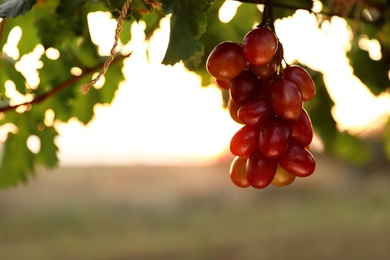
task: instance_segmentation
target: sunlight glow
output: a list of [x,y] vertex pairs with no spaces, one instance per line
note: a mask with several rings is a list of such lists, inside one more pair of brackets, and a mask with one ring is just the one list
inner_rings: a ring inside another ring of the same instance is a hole
[[[74,118],[67,123],[60,123],[55,120],[55,112],[50,109],[46,111],[44,121],[38,128],[54,125],[61,135],[55,140],[60,148],[59,157],[62,165],[115,164],[208,164],[228,148],[232,136],[241,126],[233,122],[228,113],[222,106],[221,92],[214,85],[201,89],[201,79],[195,74],[187,71],[182,63],[171,66],[161,65],[168,42],[169,28],[170,21],[168,17],[163,19],[149,42],[145,42],[145,22],[134,23],[131,27],[132,41],[118,45],[118,51],[125,54],[133,52],[131,56],[125,60],[123,70],[126,80],[121,83],[113,101],[112,105],[95,105],[95,117],[86,127]],[[335,104],[332,112],[340,129],[362,134],[369,134],[373,129],[381,126],[390,114],[390,94],[385,92],[376,97],[354,75],[344,51],[351,49],[350,42],[352,33],[345,21],[337,17],[323,23],[319,30],[315,15],[305,11],[298,11],[291,17],[275,21],[276,33],[283,44],[286,62],[291,63],[297,60],[301,63],[325,74],[324,81]],[[114,39],[116,23],[109,12],[97,12],[87,15],[93,42],[98,45],[100,54],[109,55]],[[26,83],[36,87],[40,82],[36,72],[43,64],[35,61],[44,54],[54,59],[60,58],[52,48],[44,52],[43,46],[38,46],[33,52],[24,56],[17,65],[18,70],[27,69],[30,76]],[[25,96],[17,91],[12,81],[7,81],[6,94],[14,104],[31,99],[32,95]],[[222,22],[228,22],[239,5],[237,1],[225,1],[219,15]],[[358,43],[375,58],[379,58],[380,49],[375,41],[363,37]],[[19,56],[16,46],[21,34],[16,28],[13,38],[9,38],[4,48],[11,57]],[[7,124],[0,128],[0,139],[17,130],[16,126]],[[80,75],[82,69],[75,67],[70,70],[73,75]],[[316,136],[312,144],[321,148],[321,140]],[[322,8],[319,1],[315,1],[316,10]],[[97,88],[103,87],[104,78],[98,83]],[[27,107],[21,107],[18,112],[24,111]],[[71,99],[63,101],[70,103]]]
[[219,20],[223,23],[227,23],[231,21],[234,17],[236,14],[238,8],[241,4],[241,2],[237,1],[225,1],[222,5],[220,9],[218,14],[219,16]]

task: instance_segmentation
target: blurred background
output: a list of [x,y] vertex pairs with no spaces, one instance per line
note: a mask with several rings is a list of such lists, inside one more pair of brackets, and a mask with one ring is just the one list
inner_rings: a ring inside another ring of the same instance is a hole
[[[75,118],[66,123],[54,123],[60,135],[55,141],[59,148],[60,166],[52,170],[41,168],[33,180],[10,189],[0,190],[0,259],[285,259],[387,259],[390,254],[390,163],[380,152],[372,163],[356,165],[324,152],[323,144],[317,136],[313,142],[312,150],[317,162],[316,172],[308,178],[299,178],[290,186],[281,188],[270,186],[263,190],[237,188],[231,183],[228,172],[232,157],[228,148],[231,137],[241,126],[233,122],[224,107],[221,93],[215,85],[201,88],[201,78],[185,69],[184,65],[165,66],[161,65],[169,35],[169,18],[162,20],[161,27],[148,44],[144,42],[144,23],[132,24],[132,41],[121,49],[125,52],[135,50],[123,67],[126,81],[122,82],[111,106],[96,105],[94,118],[86,127]],[[335,18],[320,30],[314,16],[305,11],[299,11],[292,17],[279,20],[275,23],[277,35],[284,44],[286,62],[296,61],[325,74],[324,80],[335,105],[331,110],[340,131],[345,130],[372,140],[372,151],[377,152],[376,134],[383,129],[390,113],[390,101],[388,92],[376,97],[352,74],[345,52],[349,47],[352,32],[344,20]],[[116,22],[108,13],[97,12],[89,16],[93,41],[99,45],[101,54],[109,54]],[[234,15],[236,1],[224,6],[219,19],[228,22]],[[365,41],[366,48],[375,55],[377,44]],[[301,36],[291,32],[289,28],[306,26]],[[28,145],[31,150],[38,149],[39,144],[32,139]],[[8,45],[8,52],[12,55],[12,46]]]

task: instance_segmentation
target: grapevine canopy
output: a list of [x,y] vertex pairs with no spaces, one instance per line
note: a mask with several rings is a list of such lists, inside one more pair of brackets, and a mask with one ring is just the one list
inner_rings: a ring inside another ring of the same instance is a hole
[[[55,121],[67,122],[71,118],[76,118],[86,125],[93,117],[95,104],[111,103],[120,82],[124,80],[121,69],[125,58],[129,56],[117,52],[105,75],[105,85],[100,88],[91,87],[86,94],[79,89],[95,73],[104,68],[107,57],[100,54],[97,47],[92,40],[89,28],[88,13],[102,11],[111,13],[118,20],[126,0],[0,0],[0,98],[0,128],[4,134],[1,141],[0,158],[0,187],[9,187],[28,180],[35,172],[36,166],[55,167],[58,163],[57,148],[54,139],[58,134],[53,122],[48,122],[47,117],[48,111],[53,114]],[[296,0],[242,0],[233,19],[226,23],[220,21],[218,13],[225,0],[133,0],[130,4],[119,38],[120,43],[126,44],[131,40],[130,25],[142,21],[146,24],[145,33],[147,40],[151,37],[164,17],[170,17],[170,37],[163,63],[167,65],[183,62],[188,69],[202,76],[204,85],[210,85],[210,77],[205,68],[205,60],[215,45],[223,41],[241,42],[242,38],[254,25],[259,24],[264,16],[264,6],[272,5],[272,14],[268,14],[270,27],[274,26],[274,21],[293,15],[297,10],[305,10],[315,16],[320,27],[335,16],[340,17],[346,20],[353,34],[347,54],[354,73],[370,90],[374,95],[381,95],[388,92],[389,84],[390,54],[390,10],[388,1],[384,0],[347,1],[335,0],[328,1]],[[357,163],[368,163],[374,157],[366,140],[337,129],[331,110],[334,104],[325,86],[322,73],[308,68],[317,86],[317,95],[307,106],[315,130],[324,143],[326,151]],[[39,82],[35,85],[29,85],[26,75],[20,70],[18,65],[24,57],[33,52],[39,53],[39,65],[35,69],[39,76]],[[384,150],[390,158],[390,123],[376,136],[383,144],[379,150]],[[375,58],[360,44],[362,39],[378,42],[381,54]],[[27,140],[32,136],[39,137],[41,145],[39,151],[31,151],[27,146]],[[17,46],[18,53],[12,56],[9,51],[9,39],[20,36]],[[17,91],[19,99],[11,95],[10,90]],[[50,55],[50,51],[56,53],[57,59]],[[291,30],[305,30],[305,28],[291,28]]]

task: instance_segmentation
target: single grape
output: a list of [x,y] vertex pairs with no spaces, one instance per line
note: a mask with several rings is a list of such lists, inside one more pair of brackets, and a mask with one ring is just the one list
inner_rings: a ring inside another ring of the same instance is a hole
[[316,88],[313,80],[309,73],[303,68],[301,66],[295,65],[291,65],[293,66],[289,66],[283,70],[283,75],[285,79],[290,80],[297,84],[300,89],[302,96],[303,101],[308,101],[312,99],[315,95],[316,91]]
[[226,41],[217,45],[210,53],[206,62],[206,67],[209,73],[214,77],[218,79],[227,80],[231,79],[239,75],[243,71],[247,64],[247,62],[244,56],[242,48],[240,44],[232,42]]
[[271,60],[271,61],[265,64],[266,65],[256,66],[252,65],[251,70],[261,79],[265,79],[273,77],[276,71],[277,66],[274,60]]
[[294,144],[290,144],[290,145],[286,151],[283,155],[279,157],[278,161],[281,167],[290,173],[296,176],[301,177],[305,177],[309,176],[313,173],[315,169],[316,163],[314,158],[310,152],[304,148],[298,145]]
[[216,85],[220,88],[226,90],[228,90],[230,87],[231,80],[225,80],[219,79],[215,79]]
[[240,124],[245,124],[239,119],[238,114],[238,110],[239,110],[241,106],[237,104],[229,98],[227,108],[228,106],[228,110],[231,117],[234,121]]
[[293,82],[289,80],[279,78],[278,80],[274,81],[271,87],[271,100],[275,113],[280,117],[286,120],[293,120],[299,116],[302,110],[303,103],[302,100],[302,96],[298,86]]
[[295,143],[303,147],[307,146],[311,143],[313,136],[313,130],[311,121],[309,116],[306,110],[302,108],[302,111],[300,115],[295,119],[289,122],[291,131],[291,138],[290,138],[292,143]]
[[231,80],[230,89],[230,98],[237,104],[242,105],[251,100],[255,99],[257,96],[259,92],[260,84],[259,80],[255,74],[249,70],[245,70],[239,75]]
[[243,39],[242,43],[242,47],[244,54],[246,58],[252,65],[259,66],[266,64],[272,60],[277,50],[278,46],[278,41],[276,35],[272,31],[267,28],[255,28],[246,34]]
[[259,142],[259,149],[263,155],[269,158],[277,158],[281,156],[287,149],[289,144],[290,130],[289,125],[285,121],[278,118],[275,118],[267,123],[260,131]]
[[257,125],[259,126],[263,124],[267,121],[274,117],[274,113],[270,101],[264,98],[259,98],[259,99],[252,101],[250,101],[242,106],[238,111],[238,117],[244,124],[253,126]]
[[245,125],[234,134],[231,140],[230,145],[230,149],[232,153],[233,154],[237,156],[249,156],[258,146],[259,132],[259,128],[246,125]]
[[267,187],[271,183],[274,178],[276,172],[277,166],[277,160],[265,157],[259,150],[255,150],[248,158],[246,171],[247,173],[247,178],[251,186],[259,189]]
[[278,164],[278,166],[274,178],[271,183],[272,183],[272,185],[279,187],[286,186],[294,182],[296,176],[290,173],[289,173],[285,170]]
[[244,157],[236,156],[233,160],[230,167],[230,172],[229,170],[231,181],[237,186],[243,188],[249,187],[250,186],[246,173],[246,167],[247,157]]

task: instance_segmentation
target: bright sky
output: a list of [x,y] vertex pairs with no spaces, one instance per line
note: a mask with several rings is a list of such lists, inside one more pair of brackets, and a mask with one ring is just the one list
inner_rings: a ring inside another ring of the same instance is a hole
[[[210,162],[226,149],[232,136],[241,126],[232,121],[228,112],[222,108],[222,100],[219,90],[214,86],[200,88],[200,79],[196,74],[190,73],[180,64],[173,66],[164,66],[160,64],[167,41],[169,29],[169,20],[165,19],[161,25],[162,29],[152,39],[149,46],[150,62],[146,57],[147,44],[143,42],[143,25],[133,25],[133,39],[129,45],[124,47],[125,52],[134,49],[134,53],[126,60],[124,69],[126,82],[122,83],[111,106],[96,106],[96,116],[86,128],[76,120],[57,126],[61,134],[56,141],[60,148],[59,156],[62,165],[119,164],[130,164],[134,163],[147,164],[206,164]],[[277,21],[275,25],[277,34],[284,46],[286,60],[290,62],[297,58],[303,64],[326,73],[325,81],[336,104],[333,112],[341,129],[353,129],[358,132],[368,131],[367,126],[383,122],[390,114],[390,99],[388,93],[377,97],[373,96],[352,73],[344,52],[348,48],[350,33],[343,19],[333,19],[331,23],[325,24],[325,29],[319,30],[314,16],[302,11],[295,13],[294,17]],[[109,54],[113,41],[116,23],[103,13],[97,13],[88,17],[96,27],[91,31],[95,41],[101,43],[101,53]],[[378,53],[375,43],[367,40],[361,44],[371,47],[370,52],[374,55]],[[234,10],[235,1],[226,1],[225,7],[229,10]]]

